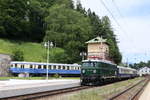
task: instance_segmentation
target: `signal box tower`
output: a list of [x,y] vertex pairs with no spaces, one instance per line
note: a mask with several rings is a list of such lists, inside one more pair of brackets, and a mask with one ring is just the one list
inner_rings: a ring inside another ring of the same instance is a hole
[[95,38],[86,42],[88,44],[88,48],[86,49],[88,49],[87,53],[88,51],[87,58],[89,60],[93,60],[91,59],[98,60],[109,60],[109,47],[107,43],[107,40],[102,38],[103,37],[99,37],[99,36]]

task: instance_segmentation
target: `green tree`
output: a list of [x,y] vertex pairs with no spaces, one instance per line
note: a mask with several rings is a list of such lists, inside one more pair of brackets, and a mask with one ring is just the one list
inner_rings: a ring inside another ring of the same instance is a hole
[[12,60],[15,61],[24,61],[24,55],[23,51],[22,51],[18,49],[18,50],[13,51],[12,54],[13,52],[12,56]]
[[45,24],[44,19],[47,14],[47,9],[53,5],[54,3],[55,2],[60,0],[1,0],[0,3],[0,37],[2,37],[16,40],[33,41],[40,42],[42,41],[45,34]]
[[0,29],[2,33],[0,35],[3,37],[11,38],[15,38],[15,39],[21,36],[24,36],[24,32],[25,33],[27,29],[23,28],[27,26],[28,26],[28,22],[26,22],[26,16],[25,18],[26,14],[27,6],[26,7],[27,3],[27,0],[1,0],[0,5],[0,11],[1,9],[0,18]]
[[52,48],[54,49],[50,49],[50,54],[49,59],[50,57],[50,62],[57,63],[67,63],[67,59],[66,59],[68,56],[65,51],[64,49],[60,48]]
[[86,12],[85,8],[82,7],[82,5],[79,0],[77,0],[76,9],[77,11],[85,15],[86,16],[87,16],[87,12]]
[[[75,11],[76,10],[66,8],[64,4],[60,5],[56,5],[50,8],[49,11],[50,12],[48,16],[47,16],[45,20],[47,25],[47,27],[46,34],[44,39],[45,41],[49,40],[54,42],[58,48],[59,47],[64,48],[68,54],[77,54],[74,56],[69,55],[70,57],[68,61],[75,62],[76,62],[82,59],[78,59],[79,55],[79,51],[80,52],[86,49],[85,44],[85,42],[90,39],[89,36],[91,35],[91,31],[92,27],[91,28],[90,22],[88,18],[84,17],[84,15],[79,12]],[[72,47],[71,50],[69,50],[70,46]]]

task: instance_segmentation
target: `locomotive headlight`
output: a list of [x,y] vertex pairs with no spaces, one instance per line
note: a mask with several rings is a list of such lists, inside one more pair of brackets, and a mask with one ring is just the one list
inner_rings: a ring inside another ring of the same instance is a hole
[[82,73],[85,73],[85,70],[82,70]]
[[93,73],[96,73],[96,70],[93,70]]

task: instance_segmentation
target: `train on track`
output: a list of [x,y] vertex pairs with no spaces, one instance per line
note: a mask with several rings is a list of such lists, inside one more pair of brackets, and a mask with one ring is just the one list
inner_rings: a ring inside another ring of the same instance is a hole
[[54,63],[50,63],[46,64],[48,63],[32,62],[27,62],[17,61],[13,61],[9,64],[11,64],[10,71],[12,74],[16,76],[17,75],[21,73],[29,73],[31,77],[32,76],[42,76],[46,75],[47,71],[47,65],[48,67],[48,73],[49,75],[53,75],[57,74],[63,76],[80,76],[80,69],[81,65],[75,64],[66,64]]
[[119,80],[127,79],[136,77],[137,75],[137,70],[127,67],[125,67],[117,66],[117,65],[112,63],[108,61],[100,60],[84,60],[83,62],[82,60],[81,73],[81,85],[98,85],[108,82],[112,81],[111,82]]

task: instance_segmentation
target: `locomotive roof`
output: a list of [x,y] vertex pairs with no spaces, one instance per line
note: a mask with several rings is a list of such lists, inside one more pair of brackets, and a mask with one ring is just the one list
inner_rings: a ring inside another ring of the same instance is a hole
[[109,64],[113,65],[117,65],[109,61],[105,60],[84,60],[81,62],[90,62],[88,61],[93,62],[100,62]]
[[[38,65],[47,65],[47,63],[39,62],[32,62],[18,61],[12,61],[11,64],[25,64]],[[48,65],[56,65],[69,66],[79,66],[80,67],[82,65],[76,64],[68,64],[54,63],[48,63]]]

